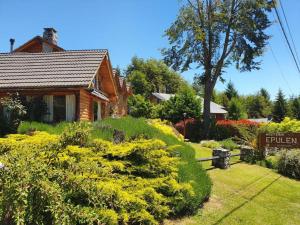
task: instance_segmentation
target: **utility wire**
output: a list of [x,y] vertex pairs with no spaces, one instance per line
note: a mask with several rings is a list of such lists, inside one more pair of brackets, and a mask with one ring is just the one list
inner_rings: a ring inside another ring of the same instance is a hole
[[[286,41],[288,45],[288,47],[291,53],[296,66],[300,76],[300,68],[295,56],[294,52],[293,51],[290,43],[288,38],[284,27],[278,11],[276,6],[275,8],[273,8],[275,9],[275,11],[277,18],[279,22],[279,24],[284,35]],[[274,4],[276,4],[275,1],[276,0],[273,0]]]
[[277,65],[280,73],[289,90],[291,94],[292,96],[293,94],[293,92],[283,72],[280,65],[278,59],[277,61],[277,57],[276,57],[274,52],[271,46],[269,46],[273,57],[275,62],[276,62]]
[[279,0],[279,4],[283,14],[286,25],[288,29],[289,34],[291,39],[295,54],[298,61],[299,64],[300,62],[296,46],[294,40],[290,27],[288,22],[284,8],[281,0]]

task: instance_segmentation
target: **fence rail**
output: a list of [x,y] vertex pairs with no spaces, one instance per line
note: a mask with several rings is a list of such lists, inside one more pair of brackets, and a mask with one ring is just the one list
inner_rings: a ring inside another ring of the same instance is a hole
[[[214,157],[200,158],[196,159],[196,161],[202,162],[206,161],[210,161],[216,159],[226,158],[226,156],[221,157],[223,156],[212,156]],[[229,157],[241,156],[241,153],[234,153],[236,154],[231,154]]]

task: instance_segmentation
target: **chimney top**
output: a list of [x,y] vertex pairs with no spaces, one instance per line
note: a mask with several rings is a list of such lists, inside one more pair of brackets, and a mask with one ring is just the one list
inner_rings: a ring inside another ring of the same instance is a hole
[[50,43],[57,45],[57,31],[53,28],[44,28],[43,39]]
[[12,38],[8,41],[10,41],[10,52],[14,51],[13,50],[13,48],[15,41],[15,39]]

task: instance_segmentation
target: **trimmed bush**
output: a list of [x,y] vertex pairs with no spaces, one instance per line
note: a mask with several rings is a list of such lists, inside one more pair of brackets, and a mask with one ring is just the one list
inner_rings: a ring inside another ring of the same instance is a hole
[[296,149],[292,150],[282,151],[279,157],[278,166],[278,172],[286,176],[298,179],[300,179],[300,149]]
[[184,135],[184,126],[185,128],[185,138],[195,142],[199,141],[203,136],[203,128],[202,123],[200,120],[192,119],[194,118],[190,118],[183,121],[181,121],[175,124],[175,127],[178,132],[182,135]]
[[212,133],[213,138],[217,139],[218,140],[222,140],[230,138],[235,138],[235,139],[243,144],[246,143],[252,143],[254,139],[256,139],[258,131],[260,124],[255,122],[252,122],[248,120],[222,120],[216,122],[214,129]]

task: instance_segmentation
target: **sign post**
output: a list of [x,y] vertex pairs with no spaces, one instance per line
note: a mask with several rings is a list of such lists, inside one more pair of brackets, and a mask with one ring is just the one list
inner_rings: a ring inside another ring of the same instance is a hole
[[[266,148],[288,149],[299,148],[300,148],[300,133],[274,133],[270,134],[266,133],[260,133],[258,137],[258,148],[263,152],[264,152]],[[262,155],[265,156],[265,154]]]

